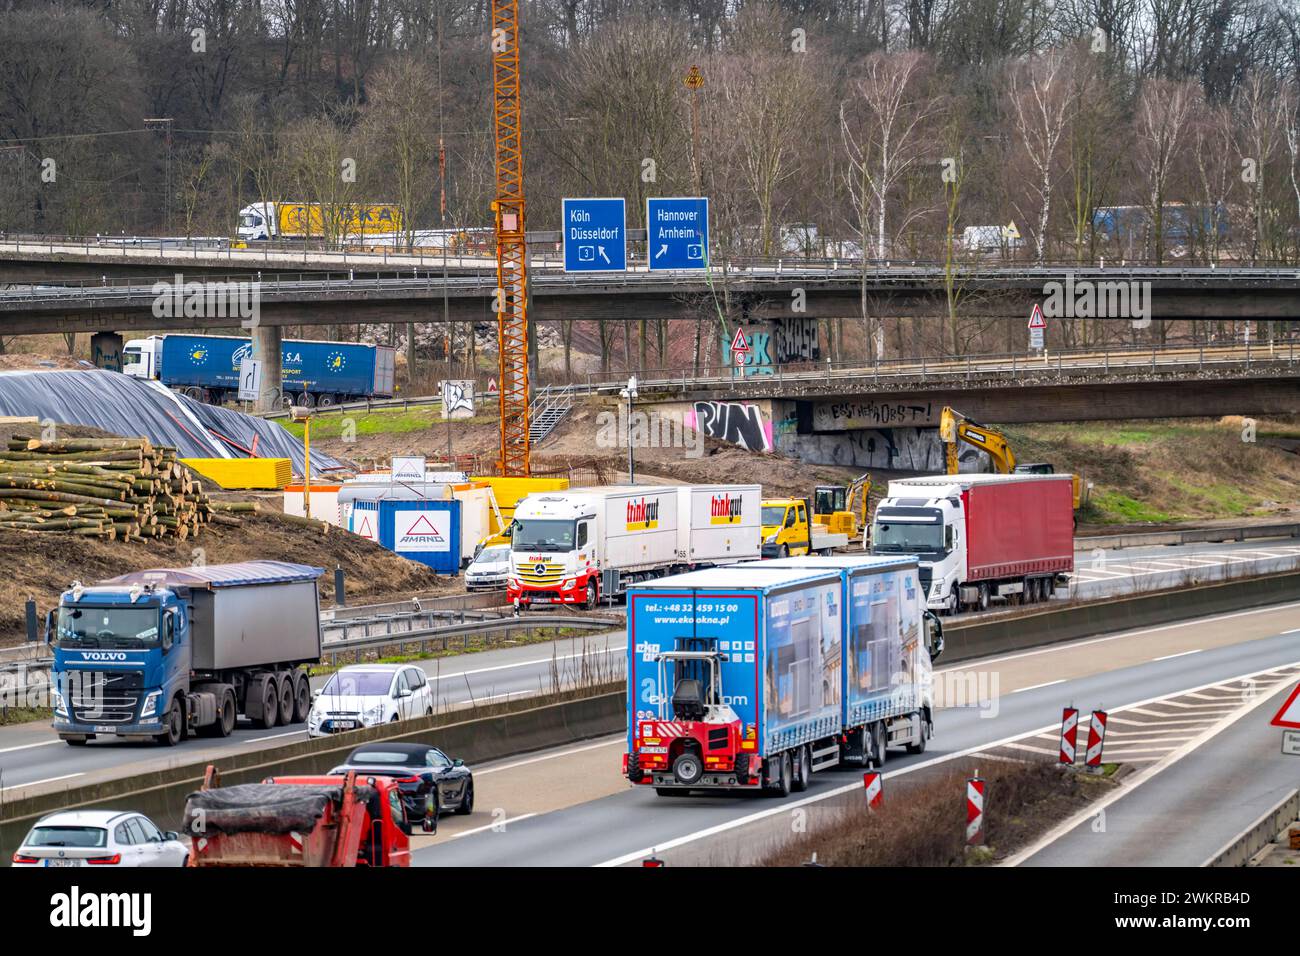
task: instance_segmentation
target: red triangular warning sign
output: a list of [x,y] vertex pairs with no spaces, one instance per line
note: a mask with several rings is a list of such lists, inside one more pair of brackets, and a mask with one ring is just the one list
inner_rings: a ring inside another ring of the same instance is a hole
[[745,336],[742,328],[738,327],[729,348],[733,352],[750,352],[750,347]]
[[1028,323],[1028,329],[1046,329],[1046,322],[1043,313],[1039,304],[1035,303]]
[[498,392],[498,387],[495,378],[489,378],[488,386],[487,391],[490,393],[494,393]]
[[374,533],[371,527],[369,517],[368,515],[363,517],[361,526],[356,533],[361,536],[373,540],[374,540]]
[[429,522],[427,515],[422,514],[405,532],[406,535],[426,535],[441,539],[441,536],[437,529]]
[[1297,685],[1281,708],[1271,721],[1271,725],[1276,726],[1300,729],[1300,684]]

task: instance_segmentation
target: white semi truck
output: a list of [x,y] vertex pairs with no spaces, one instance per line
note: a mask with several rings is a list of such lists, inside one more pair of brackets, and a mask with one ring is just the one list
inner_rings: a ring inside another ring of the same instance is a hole
[[686,485],[678,486],[609,486],[529,495],[516,505],[511,541],[511,566],[506,595],[520,610],[537,605],[573,605],[594,607],[601,597],[618,595],[637,582],[699,567],[735,563],[760,557],[761,488],[757,485]]

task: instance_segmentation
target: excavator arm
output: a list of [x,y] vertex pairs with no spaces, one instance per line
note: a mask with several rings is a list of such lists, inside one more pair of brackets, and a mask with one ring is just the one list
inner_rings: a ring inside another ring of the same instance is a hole
[[964,442],[989,454],[996,472],[1000,474],[1010,474],[1015,470],[1016,460],[1007,437],[1001,433],[968,419],[950,407],[944,407],[941,412],[940,437],[945,444],[947,474],[958,474],[958,441]]

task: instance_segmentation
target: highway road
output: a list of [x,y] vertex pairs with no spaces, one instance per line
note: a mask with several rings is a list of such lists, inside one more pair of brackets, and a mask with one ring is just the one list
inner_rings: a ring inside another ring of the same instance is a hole
[[[74,750],[61,742],[44,722],[0,727],[0,794],[12,798],[27,787],[80,785],[168,765],[178,759],[205,759],[251,748],[271,747],[303,737],[305,724],[262,730],[242,721],[232,736],[223,742],[197,737],[172,750],[146,743],[125,743],[105,739]],[[617,630],[537,644],[420,662],[437,688],[443,708],[467,706],[471,701],[492,702],[550,691],[556,678],[569,686],[585,671],[598,678],[619,679],[625,674],[626,632]],[[1082,552],[1076,558],[1080,564],[1078,595],[1091,599],[1188,583],[1193,576],[1202,581],[1227,573],[1261,573],[1300,566],[1300,546],[1281,538],[1276,542],[1232,542],[1191,546],[1187,548],[1149,547],[1104,552],[1104,560]],[[319,687],[326,678],[317,677],[312,684]],[[1068,595],[1059,591],[1056,600],[1064,601]]]
[[[172,749],[145,742],[93,741],[82,748],[72,748],[62,742],[44,722],[0,727],[0,795],[12,799],[30,788],[78,786],[98,780],[139,773],[184,761],[214,758],[229,753],[269,747],[305,738],[305,723],[263,730],[241,720],[235,732],[225,740],[194,738]],[[550,642],[419,662],[436,688],[444,709],[552,691],[555,685],[572,686],[584,670],[616,680],[623,672],[627,640],[621,630],[603,634],[592,634]],[[313,677],[313,687],[321,687],[328,676]]]
[[[810,822],[846,800],[860,799],[861,778],[854,772],[833,771],[815,776],[809,792],[782,802],[756,795],[705,795],[671,799],[657,798],[650,788],[633,788],[619,777],[621,736],[532,756],[529,763],[484,776],[476,788],[479,810],[473,817],[447,822],[436,839],[422,842],[415,856],[417,864],[433,866],[512,865],[629,865],[653,851],[671,864],[745,864],[791,833],[792,810],[804,813]],[[885,780],[948,761],[971,758],[1055,728],[1063,705],[1072,701],[1085,708],[1103,706],[1112,711],[1300,662],[1300,604],[1291,604],[1042,648],[969,664],[964,671],[940,668],[937,685],[974,673],[988,694],[974,706],[942,709],[937,713],[935,735],[925,755],[890,754]]]
[[1237,700],[1239,719],[1219,722],[1128,782],[1104,808],[1104,827],[1094,825],[1095,811],[1091,811],[1075,825],[1032,848],[1014,862],[1028,866],[1201,866],[1213,858],[1222,848],[1295,789],[1300,779],[1300,758],[1281,753],[1281,729],[1268,724],[1300,675],[1293,672],[1244,706]]

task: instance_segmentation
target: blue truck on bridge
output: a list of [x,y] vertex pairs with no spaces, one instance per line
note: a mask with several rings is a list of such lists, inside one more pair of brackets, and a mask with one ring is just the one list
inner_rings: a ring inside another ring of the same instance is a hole
[[932,660],[942,650],[942,628],[925,608],[915,557],[805,557],[695,571],[640,584],[629,590],[628,735],[623,771],[632,784],[653,786],[660,796],[702,789],[762,790],[782,796],[808,787],[812,773],[843,763],[881,765],[890,746],[922,752],[932,731]]
[[[395,350],[387,346],[327,341],[287,340],[282,343],[282,378],[285,404],[326,407],[342,402],[394,395]],[[252,357],[252,340],[238,337],[179,334],[167,334],[125,343],[123,373],[139,378],[154,379],[195,399],[218,405],[238,395],[241,362]]]
[[212,737],[228,737],[241,714],[263,729],[305,721],[312,705],[306,666],[321,661],[318,582],[322,568],[272,561],[253,562],[133,572],[86,588],[75,582],[46,618],[46,640],[53,644],[53,730],[71,746],[99,737],[155,741],[175,746],[193,731]]

